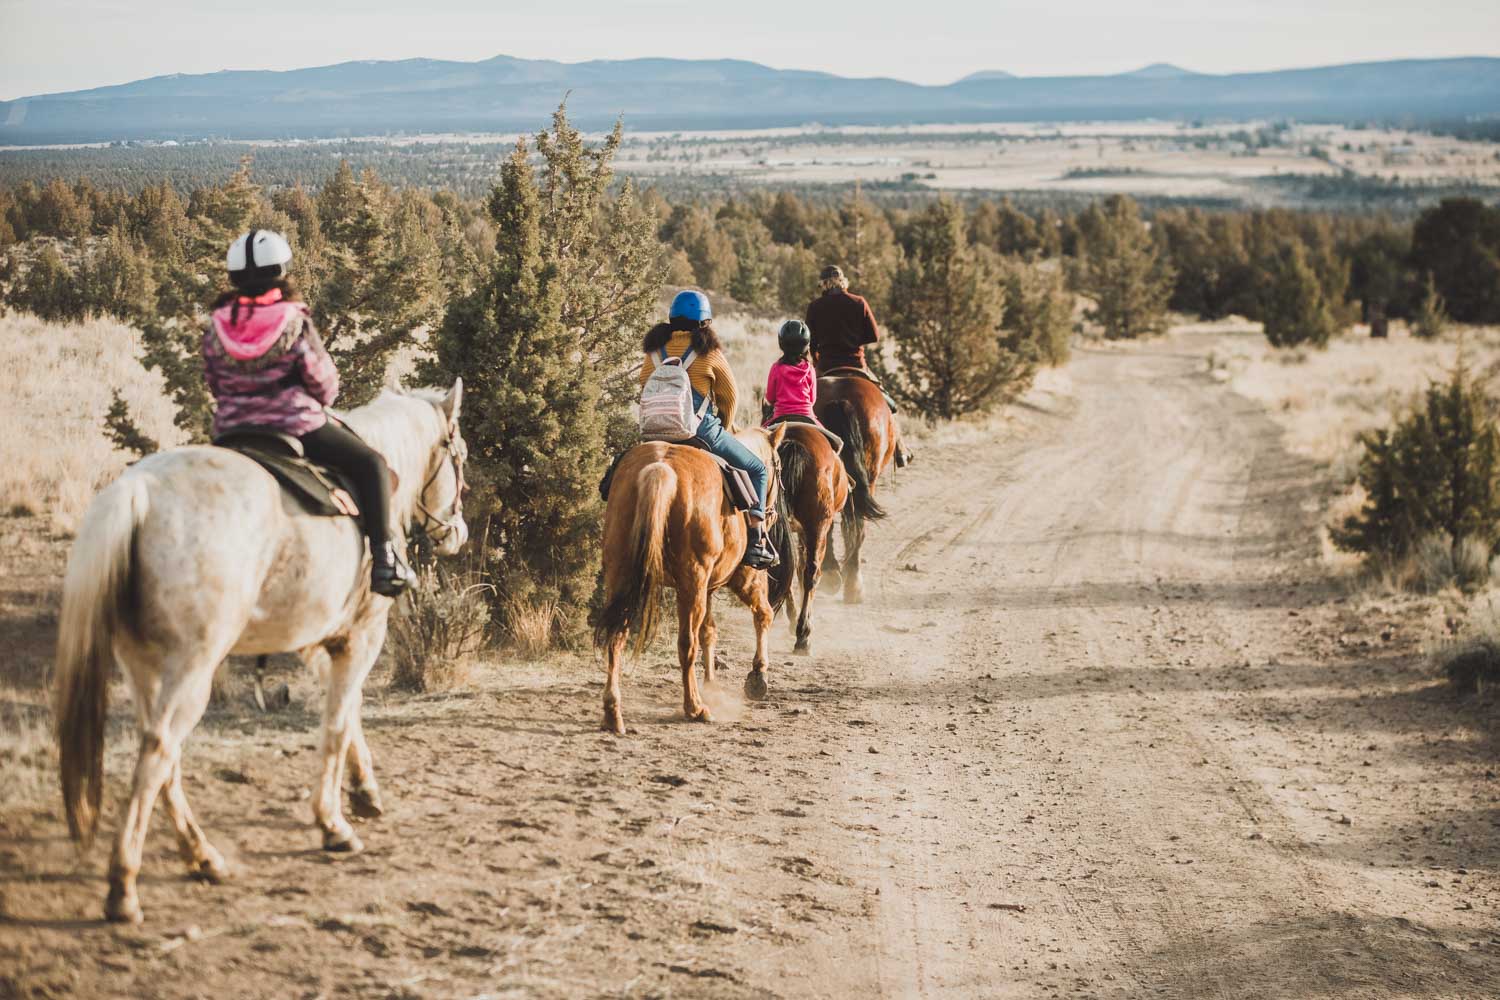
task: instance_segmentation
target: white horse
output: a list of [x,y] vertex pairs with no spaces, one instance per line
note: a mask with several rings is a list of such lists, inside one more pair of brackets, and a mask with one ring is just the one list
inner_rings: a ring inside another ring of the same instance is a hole
[[[351,801],[357,813],[380,815],[380,799],[360,721],[361,687],[384,642],[392,600],[371,593],[363,535],[353,519],[308,515],[256,462],[227,448],[183,447],[155,454],[135,464],[93,500],[72,548],[64,585],[56,665],[57,719],[62,787],[71,835],[86,846],[97,829],[102,788],[107,688],[113,666],[120,663],[134,692],[140,731],[139,754],[110,863],[106,918],[137,923],[143,917],[135,887],[153,804],[162,789],[182,854],[193,874],[216,882],[227,876],[226,864],[193,818],[181,785],[181,747],[208,703],[213,673],[228,655],[297,651],[308,665],[326,666],[321,778],[312,808],[326,851],[358,851],[362,845],[341,813],[339,791],[346,759],[351,770]],[[463,384],[457,381],[449,392],[388,393],[346,415],[347,422],[384,456],[398,480],[391,502],[398,543],[415,521],[431,535],[439,552],[453,555],[469,537],[461,506],[466,448],[458,427]]]

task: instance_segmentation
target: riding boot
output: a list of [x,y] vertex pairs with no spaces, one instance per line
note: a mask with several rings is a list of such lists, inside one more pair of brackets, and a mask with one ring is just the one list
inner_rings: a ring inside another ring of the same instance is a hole
[[763,521],[750,521],[749,526],[749,537],[743,562],[754,569],[769,569],[779,564],[779,557],[770,540]]
[[371,588],[374,593],[393,598],[400,596],[415,582],[415,573],[398,558],[393,544],[388,541],[380,545],[372,545],[371,551],[372,557]]

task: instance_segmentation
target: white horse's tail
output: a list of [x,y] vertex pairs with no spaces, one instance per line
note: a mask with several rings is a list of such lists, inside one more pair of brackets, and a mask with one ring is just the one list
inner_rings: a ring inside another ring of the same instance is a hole
[[91,842],[98,823],[103,781],[104,734],[108,703],[108,685],[114,661],[113,635],[128,613],[132,589],[132,557],[135,534],[148,509],[147,479],[127,473],[100,494],[89,508],[71,550],[63,590],[55,666],[56,684],[55,713],[63,798],[72,838],[87,847]]

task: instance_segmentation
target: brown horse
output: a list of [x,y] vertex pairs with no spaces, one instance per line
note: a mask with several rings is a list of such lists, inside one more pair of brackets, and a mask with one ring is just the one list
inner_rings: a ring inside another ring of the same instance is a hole
[[810,653],[811,606],[835,520],[844,509],[850,493],[850,478],[828,438],[819,429],[807,424],[787,421],[784,441],[778,450],[781,461],[781,482],[787,510],[801,542],[800,550],[795,542],[784,555],[793,570],[800,569],[802,588],[801,610],[797,611],[795,594],[789,594],[787,611],[796,639],[794,652]]
[[[652,638],[659,621],[660,590],[669,586],[676,590],[678,611],[678,649],[686,718],[695,721],[711,722],[710,712],[700,699],[694,668],[701,650],[706,684],[715,682],[716,627],[712,612],[712,595],[725,584],[751,609],[757,638],[753,666],[744,684],[748,698],[765,698],[769,630],[775,612],[791,587],[786,561],[770,574],[741,565],[747,542],[746,518],[731,506],[718,465],[706,452],[689,446],[655,442],[638,445],[621,460],[612,478],[604,520],[603,560],[605,604],[595,627],[595,643],[605,650],[606,672],[603,727],[621,736],[625,733],[620,694],[621,662],[629,633],[634,632],[638,651]],[[785,432],[781,426],[771,431],[754,427],[735,435],[773,470],[768,488],[768,527],[774,544],[783,554],[788,548],[785,519],[775,513],[780,497],[776,453]]]
[[851,484],[850,502],[843,509],[844,563],[841,567],[830,546],[826,561],[829,571],[842,574],[845,603],[860,603],[863,599],[860,557],[866,522],[885,518],[885,512],[873,495],[879,476],[894,459],[899,435],[895,419],[877,384],[862,376],[834,376],[818,379],[815,413],[824,426],[845,441],[841,456]]

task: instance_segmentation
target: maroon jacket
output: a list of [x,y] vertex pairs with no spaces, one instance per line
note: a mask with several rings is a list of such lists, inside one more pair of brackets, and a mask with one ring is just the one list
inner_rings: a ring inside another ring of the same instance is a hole
[[806,311],[806,320],[811,332],[811,352],[820,373],[839,367],[865,368],[864,346],[877,342],[879,335],[877,324],[867,301],[863,298],[843,290],[831,289],[810,303]]

